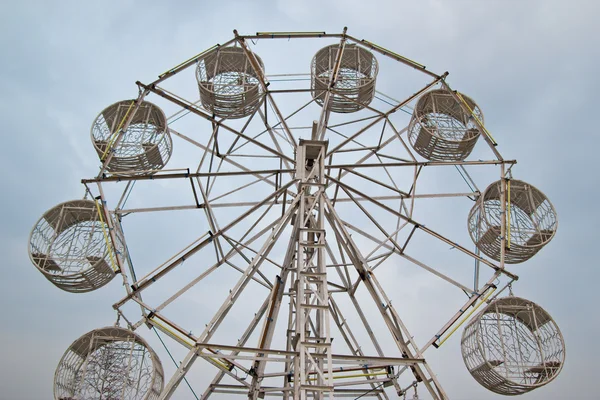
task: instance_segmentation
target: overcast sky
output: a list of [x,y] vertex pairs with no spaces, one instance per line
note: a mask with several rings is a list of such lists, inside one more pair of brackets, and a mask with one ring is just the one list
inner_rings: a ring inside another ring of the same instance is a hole
[[[27,257],[28,234],[45,210],[63,201],[83,197],[82,178],[95,176],[99,162],[90,142],[89,129],[98,112],[114,102],[137,95],[136,80],[148,82],[167,69],[213,45],[233,38],[233,28],[244,34],[259,31],[315,31],[340,32],[346,25],[351,35],[364,38],[423,63],[434,72],[448,71],[451,85],[474,98],[485,112],[487,128],[492,131],[505,158],[518,159],[518,177],[534,184],[550,198],[559,214],[559,229],[555,239],[532,260],[512,268],[520,277],[515,293],[539,303],[557,320],[567,343],[567,360],[563,372],[553,383],[522,397],[526,399],[597,399],[596,364],[600,351],[595,344],[600,327],[596,292],[599,279],[597,255],[599,218],[596,196],[600,195],[596,150],[600,145],[595,121],[600,90],[599,1],[510,0],[454,1],[281,1],[162,2],[146,1],[92,2],[64,1],[4,2],[0,16],[0,74],[0,111],[2,126],[0,251],[4,272],[0,284],[0,297],[4,312],[0,329],[0,398],[29,400],[51,398],[55,366],[70,343],[88,330],[112,324],[115,318],[111,305],[124,294],[117,278],[101,290],[81,295],[63,292],[46,281]],[[435,371],[452,398],[477,399],[498,397],[482,388],[468,375],[460,357],[458,334],[435,357]],[[153,333],[142,327],[140,332],[159,353],[168,378],[174,369]],[[183,386],[178,390],[178,399],[192,398]],[[134,231],[130,235],[149,236],[148,232]]]

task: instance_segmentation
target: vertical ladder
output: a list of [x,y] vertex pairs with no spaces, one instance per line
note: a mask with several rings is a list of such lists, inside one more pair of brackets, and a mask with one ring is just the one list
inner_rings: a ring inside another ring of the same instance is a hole
[[324,205],[324,159],[327,147],[327,141],[307,140],[300,140],[296,155],[296,174],[300,182],[301,197],[298,209],[298,226],[295,293],[296,315],[295,333],[297,357],[294,361],[294,399],[303,400],[309,398],[323,400],[327,394],[329,399],[333,399],[332,355],[331,348],[329,298],[327,283],[325,252]]

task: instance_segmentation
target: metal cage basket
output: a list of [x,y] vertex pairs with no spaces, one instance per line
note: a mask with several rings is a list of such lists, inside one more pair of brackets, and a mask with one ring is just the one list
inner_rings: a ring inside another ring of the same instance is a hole
[[493,301],[470,321],[464,330],[461,342],[462,357],[471,375],[483,386],[496,393],[506,395],[517,395],[525,393],[547,384],[557,376],[563,367],[565,356],[564,340],[558,326],[549,314],[538,305],[523,298],[508,296]]
[[203,107],[213,114],[219,117],[232,119],[245,117],[254,113],[259,104],[263,93],[263,89],[260,83],[261,76],[264,72],[264,65],[261,59],[254,53],[253,57],[260,67],[260,72],[256,71],[251,60],[240,47],[220,47],[199,60],[196,72],[200,93],[200,97]]
[[[112,151],[112,156],[106,168],[110,173],[137,173],[162,169],[167,163],[172,153],[172,140],[168,130],[166,117],[163,111],[154,104],[144,101],[140,104],[139,108],[135,109],[135,100],[126,100],[115,103],[103,110],[96,118],[91,129],[91,135],[95,150],[103,162]],[[123,131],[126,120],[132,118],[125,132],[117,143],[117,138]]]
[[[506,183],[507,236],[504,262],[513,264],[523,262],[531,258],[554,237],[558,223],[556,211],[551,203],[541,191],[529,184],[519,180],[510,179]],[[469,234],[479,250],[496,261],[500,261],[502,244],[501,226],[502,222],[502,181],[497,181],[488,186],[471,210],[468,219]]]
[[132,400],[151,400],[158,399],[164,385],[164,373],[160,360],[154,351],[140,336],[129,330],[117,327],[105,327],[88,332],[72,343],[64,354],[57,367],[54,380],[54,400],[75,400],[109,399]]
[[101,206],[90,200],[72,200],[58,205],[47,211],[38,221],[32,229],[29,240],[29,257],[38,270],[51,282],[58,287],[69,292],[88,292],[99,288],[111,281],[115,274],[116,267],[114,250],[107,233],[108,229],[103,216],[99,215],[98,210]]
[[[375,86],[378,69],[378,62],[372,53],[365,49],[353,44],[347,44],[344,49],[336,82],[331,92],[331,97],[329,103],[329,109],[334,112],[341,113],[351,113],[362,109],[372,101],[375,95]],[[311,87],[313,97],[318,104],[323,106],[330,82],[331,77],[334,72],[339,46],[338,44],[325,47],[318,51],[313,58],[311,65]]]
[[[445,89],[437,89],[428,92],[419,98],[414,110],[408,129],[409,140],[414,150],[420,155],[428,160],[441,161],[460,161],[466,159],[472,151],[480,135],[475,119],[479,119],[480,123],[484,122],[483,114],[475,102],[465,95],[457,94],[461,100],[457,100],[453,94]],[[465,104],[471,112],[466,112],[463,107]],[[465,103],[461,105],[463,99]]]

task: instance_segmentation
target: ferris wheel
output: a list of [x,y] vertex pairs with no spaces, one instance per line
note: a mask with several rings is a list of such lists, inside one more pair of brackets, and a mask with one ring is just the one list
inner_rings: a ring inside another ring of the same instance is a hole
[[[526,262],[552,240],[557,228],[557,212],[543,193],[531,184],[512,178],[514,160],[502,158],[495,139],[485,127],[483,110],[472,98],[449,87],[447,77],[377,44],[351,36],[344,32],[264,32],[240,36],[212,47],[161,74],[153,83],[138,82],[138,97],[108,105],[92,123],[91,140],[101,164],[98,176],[84,179],[85,197],[59,204],[43,214],[30,233],[29,254],[34,266],[54,285],[73,294],[99,289],[118,276],[125,290],[122,298],[113,300],[118,323],[89,332],[74,341],[60,361],[55,374],[54,399],[168,399],[189,387],[196,398],[271,397],[290,399],[372,398],[451,398],[427,357],[463,326],[461,349],[466,368],[479,384],[501,395],[520,395],[549,383],[560,373],[566,356],[563,337],[551,315],[536,303],[514,295],[512,285],[518,278],[511,265]],[[147,327],[186,352],[171,376],[166,375],[157,354],[140,335]],[[431,282],[439,289],[409,297],[422,282]],[[204,363],[201,380],[186,379],[197,364]],[[144,229],[126,229],[134,218],[150,221]],[[191,238],[182,243],[179,234],[185,231]]]

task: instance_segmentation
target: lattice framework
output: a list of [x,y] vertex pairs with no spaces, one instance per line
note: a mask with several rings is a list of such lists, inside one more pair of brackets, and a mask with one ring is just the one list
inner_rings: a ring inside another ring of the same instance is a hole
[[549,314],[535,303],[515,296],[509,296],[494,301],[472,319],[465,329],[462,338],[462,353],[467,367],[476,380],[489,389],[499,394],[510,395],[523,394],[548,383],[554,379],[563,367],[565,356],[564,340],[557,325]]
[[[552,239],[556,231],[558,223],[556,212],[552,204],[543,193],[533,186],[520,180],[512,179],[503,182],[499,181],[492,183],[484,192],[469,214],[468,222],[470,236],[480,251],[493,259],[500,261],[501,254],[502,238],[501,226],[505,223],[508,228],[507,232],[505,258],[505,263],[519,263],[530,259]],[[507,188],[505,193],[501,190],[504,184]],[[507,215],[505,221],[503,215]]]
[[48,280],[61,289],[72,292],[87,292],[103,286],[113,279],[116,268],[113,251],[106,235],[107,227],[102,216],[97,210],[106,211],[92,200],[73,200],[58,205],[47,211],[34,226],[30,235],[29,246],[29,255],[31,260],[38,269]]
[[102,161],[107,160],[106,169],[113,173],[121,173],[126,172],[133,173],[163,169],[169,159],[172,151],[172,142],[169,134],[165,115],[161,109],[149,102],[143,102],[135,106],[135,100],[126,100],[114,104],[106,108],[98,115],[91,128],[91,135],[95,150]]
[[[98,197],[100,205],[113,204],[103,189],[112,182],[127,182],[106,222],[113,243],[120,234],[122,221],[128,214],[194,210],[205,215],[207,232],[157,266],[136,275],[127,246],[115,257],[128,294],[113,305],[132,331],[145,324],[171,337],[188,351],[158,398],[170,399],[200,357],[217,370],[211,382],[203,387],[202,399],[227,393],[256,399],[271,396],[302,399],[356,396],[388,399],[393,391],[400,396],[421,386],[433,399],[449,398],[423,354],[429,349],[441,346],[468,317],[468,310],[484,305],[497,288],[494,298],[519,277],[507,270],[511,222],[500,218],[496,263],[414,219],[415,200],[442,198],[470,198],[477,206],[486,203],[467,169],[485,166],[499,166],[498,193],[506,199],[511,168],[517,161],[503,159],[483,122],[483,113],[470,98],[449,88],[445,74],[439,76],[415,62],[365,40],[358,40],[344,31],[340,34],[310,33],[275,33],[240,36],[214,47],[169,70],[147,85],[137,81],[140,93],[123,114],[123,127],[112,132],[114,143],[99,153],[102,166],[97,177],[83,180],[87,193]],[[442,280],[444,284],[466,295],[454,314],[440,324],[428,340],[417,343],[374,271],[392,260],[403,260]],[[146,165],[125,172],[110,169],[128,133],[151,93],[162,98],[176,112],[164,121],[165,131],[201,151],[198,168],[148,169]],[[338,41],[316,52],[311,68],[311,87],[279,86],[266,75],[262,59],[250,48],[252,41],[266,39],[297,39],[316,38]],[[239,271],[239,278],[201,333],[193,334],[184,321],[171,317],[168,311],[196,286],[222,267]],[[152,181],[153,186],[164,180],[189,182],[192,204],[125,208],[135,182]],[[397,100],[374,90],[380,67],[375,53],[417,72],[427,79],[410,96]],[[416,234],[452,248],[475,263],[474,278],[455,277],[442,268],[425,263],[416,256]],[[251,285],[267,288],[265,299],[236,343],[221,343],[220,336],[233,308]],[[198,253],[204,261],[201,273],[160,303],[144,297]],[[418,189],[422,171],[442,167],[456,168],[470,190],[431,193]],[[167,87],[171,78],[193,67],[200,90],[200,100],[188,100]],[[466,161],[479,136],[489,145],[491,159]],[[185,133],[172,127],[172,122],[188,114],[205,128]],[[281,96],[304,94],[306,102],[294,109],[279,101]],[[135,321],[125,309],[133,303],[141,308],[142,318]],[[277,343],[276,325],[285,325],[285,349]],[[339,306],[345,300],[360,324],[352,325],[344,315],[349,310]],[[370,325],[375,315],[382,321],[385,332],[375,332]],[[404,129],[396,117],[404,111],[413,115]],[[312,125],[297,125],[297,118],[305,120],[314,102]],[[383,348],[381,334],[388,334],[395,348]],[[308,142],[318,145],[317,155],[300,154],[308,150]],[[357,291],[365,292],[371,309],[358,300]],[[281,317],[285,297],[290,300],[286,321]],[[510,204],[500,200],[499,213],[506,216]],[[328,323],[337,330],[339,339],[333,342]],[[355,334],[356,325],[367,332],[361,339]],[[426,133],[432,137],[425,146],[420,134]],[[345,352],[336,352],[337,343],[345,345]],[[363,340],[373,349],[364,351]]]
[[162,366],[156,354],[141,337],[128,330],[116,327],[107,327],[88,332],[74,342],[64,354],[57,368],[55,375],[55,398],[59,400],[89,400],[96,399],[153,400],[158,398],[163,386],[164,375]]

